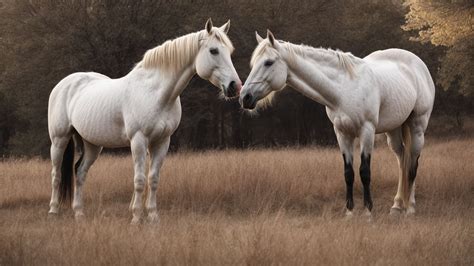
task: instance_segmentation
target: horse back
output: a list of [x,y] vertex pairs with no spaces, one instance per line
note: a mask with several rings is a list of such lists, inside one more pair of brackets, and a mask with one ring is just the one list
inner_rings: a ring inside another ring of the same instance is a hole
[[69,75],[61,80],[52,90],[49,98],[48,109],[48,124],[50,135],[54,132],[64,132],[68,131],[70,127],[70,123],[67,110],[69,104],[72,98],[79,92],[93,82],[99,80],[105,80],[110,78],[99,73],[91,72],[78,72]]
[[[393,48],[388,50],[377,51],[365,57],[364,59],[372,63],[376,68],[385,65],[392,65],[385,70],[379,72],[384,72],[385,80],[394,84],[389,89],[396,90],[413,90],[416,95],[416,100],[414,106],[414,112],[424,112],[431,109],[434,102],[435,87],[430,73],[426,65],[418,56],[406,50]],[[394,77],[392,79],[386,77]]]

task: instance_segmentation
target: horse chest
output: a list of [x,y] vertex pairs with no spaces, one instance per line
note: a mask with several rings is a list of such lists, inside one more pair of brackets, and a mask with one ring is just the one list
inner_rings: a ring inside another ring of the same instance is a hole
[[379,103],[377,94],[366,92],[359,95],[355,95],[347,98],[351,100],[341,101],[337,109],[333,109],[326,107],[327,114],[334,126],[339,132],[356,137],[359,135],[361,129],[366,123],[370,123],[376,125],[378,121],[378,111]]
[[179,125],[181,118],[181,108],[179,98],[173,105],[150,112],[146,115],[142,116],[144,118],[139,124],[141,125],[138,130],[142,131],[145,135],[152,139],[167,137],[171,136],[175,131]]
[[340,132],[345,134],[354,136],[358,135],[358,133],[362,125],[363,121],[362,121],[356,117],[352,116],[350,116],[342,112],[333,111],[328,108],[326,108],[328,116],[331,121],[336,129]]
[[171,136],[177,128],[179,124],[180,120],[178,117],[174,116],[164,115],[161,119],[157,120],[151,127],[149,130],[149,134],[148,134],[152,139]]

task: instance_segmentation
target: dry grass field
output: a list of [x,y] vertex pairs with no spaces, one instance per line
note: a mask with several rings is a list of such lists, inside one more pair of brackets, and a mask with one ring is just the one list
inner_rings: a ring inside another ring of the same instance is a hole
[[[397,168],[395,156],[383,145],[379,145],[373,156],[372,171],[372,187],[374,203],[374,219],[370,223],[360,214],[349,220],[343,219],[345,187],[341,154],[335,149],[314,148],[246,151],[227,151],[175,154],[168,157],[162,171],[158,199],[161,222],[157,225],[130,226],[128,205],[132,195],[132,163],[129,157],[102,156],[92,168],[85,186],[85,201],[86,221],[75,224],[71,208],[64,208],[58,217],[49,219],[47,215],[50,192],[49,160],[8,160],[0,163],[0,265],[38,264],[43,265],[88,265],[201,264],[222,265],[227,264],[348,265],[474,265],[474,140],[450,140],[445,142],[428,140],[422,155],[417,183],[417,213],[415,217],[390,218],[388,214],[397,187]],[[355,195],[356,210],[362,211],[361,183],[357,176]]]

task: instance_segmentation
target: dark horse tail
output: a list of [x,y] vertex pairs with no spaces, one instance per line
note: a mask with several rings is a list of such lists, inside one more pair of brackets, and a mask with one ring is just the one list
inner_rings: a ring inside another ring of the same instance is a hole
[[73,137],[69,140],[68,144],[64,153],[61,168],[61,174],[59,194],[59,198],[60,204],[67,202],[72,202],[73,192],[74,175],[76,174],[79,167],[82,161],[84,153],[81,151],[81,156],[77,163],[73,167],[74,163],[75,148],[74,139],[78,145],[81,149],[83,144],[81,138],[76,132]]

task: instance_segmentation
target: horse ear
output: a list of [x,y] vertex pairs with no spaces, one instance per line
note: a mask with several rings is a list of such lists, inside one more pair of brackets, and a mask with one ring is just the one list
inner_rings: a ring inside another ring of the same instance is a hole
[[257,42],[260,43],[264,40],[258,33],[259,32],[255,31],[255,34]]
[[205,28],[209,34],[210,32],[211,34],[212,27],[213,29],[213,24],[211,18],[209,18],[206,23]]
[[272,46],[275,46],[275,38],[271,31],[267,29],[267,40],[268,38]]
[[228,20],[224,25],[220,27],[221,30],[227,34],[230,28],[230,20]]

